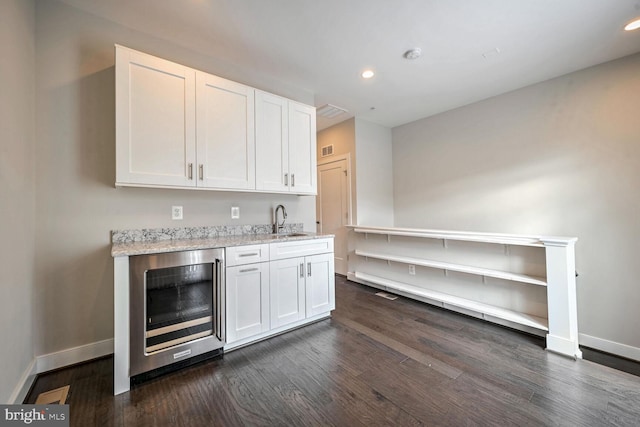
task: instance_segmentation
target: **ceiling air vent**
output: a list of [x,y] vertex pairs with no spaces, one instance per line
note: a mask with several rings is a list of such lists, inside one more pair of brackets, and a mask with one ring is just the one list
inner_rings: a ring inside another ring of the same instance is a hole
[[326,104],[322,106],[317,108],[316,112],[318,116],[324,117],[329,119],[337,117],[347,112],[347,110],[330,104]]
[[321,157],[325,157],[328,156],[333,155],[334,149],[334,147],[332,143],[331,145],[323,146],[321,150],[322,150],[322,154]]

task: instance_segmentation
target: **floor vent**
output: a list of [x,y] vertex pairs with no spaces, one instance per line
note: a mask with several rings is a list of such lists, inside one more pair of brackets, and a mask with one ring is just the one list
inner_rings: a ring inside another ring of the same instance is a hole
[[398,296],[384,292],[379,292],[374,295],[390,300],[395,300],[399,297]]
[[35,403],[35,404],[39,405],[56,404],[65,404],[69,391],[70,386],[69,385],[62,387],[39,394]]
[[334,149],[334,147],[332,143],[331,145],[329,145],[322,147],[322,152],[321,157],[324,157],[328,156],[333,155]]

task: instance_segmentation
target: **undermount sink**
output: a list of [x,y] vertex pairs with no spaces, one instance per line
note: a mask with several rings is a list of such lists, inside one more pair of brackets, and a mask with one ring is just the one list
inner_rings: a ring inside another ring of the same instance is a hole
[[272,237],[275,238],[298,237],[302,237],[310,235],[307,233],[298,232],[294,232],[292,233],[288,233],[272,234]]

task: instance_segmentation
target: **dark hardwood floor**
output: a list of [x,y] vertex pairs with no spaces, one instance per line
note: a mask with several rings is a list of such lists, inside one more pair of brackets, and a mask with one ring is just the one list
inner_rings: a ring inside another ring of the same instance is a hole
[[70,384],[69,402],[72,426],[114,425],[119,426],[147,426],[160,425],[183,426],[300,426],[323,425],[356,426],[384,425],[519,426],[553,425],[570,426],[640,425],[640,378],[635,376],[584,360],[575,361],[546,351],[541,339],[403,298],[392,301],[375,296],[375,290],[336,278],[337,307],[332,318],[226,354],[222,360],[208,361],[139,385],[124,395],[112,396],[113,358],[105,358],[40,376],[26,402],[31,404],[40,392]]

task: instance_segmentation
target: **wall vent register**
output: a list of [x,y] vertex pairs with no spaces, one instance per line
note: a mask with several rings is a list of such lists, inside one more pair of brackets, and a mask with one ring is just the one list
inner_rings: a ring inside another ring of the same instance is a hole
[[334,147],[332,143],[331,145],[323,146],[321,150],[321,157],[326,157],[334,154]]

